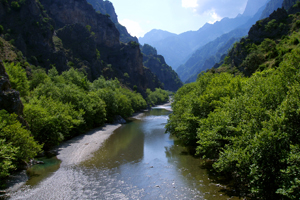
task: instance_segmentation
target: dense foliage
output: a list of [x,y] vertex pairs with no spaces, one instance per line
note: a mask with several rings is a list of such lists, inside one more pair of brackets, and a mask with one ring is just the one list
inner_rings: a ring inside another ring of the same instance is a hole
[[[10,170],[15,169],[19,166],[19,164],[23,162],[27,162],[37,154],[41,150],[42,146],[38,144],[31,135],[29,130],[23,127],[21,123],[17,119],[17,114],[10,114],[4,110],[0,110],[0,180],[5,176],[9,175]],[[0,181],[0,186],[2,184]]]
[[103,125],[106,122],[114,122],[116,116],[119,115],[125,118],[133,114],[133,112],[138,111],[147,107],[147,103],[151,105],[164,102],[168,100],[168,93],[160,89],[156,89],[155,91],[147,90],[147,101],[138,93],[123,87],[117,79],[113,80],[105,80],[102,76],[93,82],[89,82],[85,73],[79,71],[72,68],[60,74],[54,67],[46,73],[44,69],[39,68],[31,69],[32,77],[28,80],[26,72],[20,65],[20,63],[4,63],[5,67],[11,81],[12,88],[20,91],[24,106],[24,117],[29,125],[29,130],[23,127],[15,114],[9,114],[4,110],[0,110],[0,177],[4,177],[8,175],[12,169],[16,169],[21,161],[27,161],[35,156],[40,151],[43,143],[44,149],[48,149],[64,140],[75,136],[95,127]]
[[232,68],[223,64],[218,74],[212,71],[199,75],[196,82],[184,86],[175,94],[172,106],[174,112],[170,116],[166,129],[175,135],[187,145],[194,147],[196,153],[204,158],[214,159],[213,169],[231,178],[241,193],[245,194],[254,199],[300,199],[300,178],[299,174],[300,168],[300,126],[299,122],[300,112],[300,52],[299,39],[300,35],[296,27],[298,15],[289,15],[293,23],[291,27],[295,31],[283,37],[272,39],[267,38],[261,43],[249,43],[242,50],[247,53],[239,68]]

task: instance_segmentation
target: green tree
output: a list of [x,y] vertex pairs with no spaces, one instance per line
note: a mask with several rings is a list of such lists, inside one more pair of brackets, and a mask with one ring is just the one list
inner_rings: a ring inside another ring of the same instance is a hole
[[26,71],[21,67],[20,63],[15,64],[13,63],[4,63],[4,66],[9,77],[12,88],[20,92],[20,94],[22,97],[27,96],[27,95],[29,91],[29,82],[26,75]]
[[10,114],[5,110],[0,110],[0,147],[1,145],[0,152],[0,176],[1,178],[9,175],[10,171],[19,167],[21,163],[28,162],[30,158],[34,158],[41,150],[42,146],[37,143],[31,135],[31,132],[22,127],[21,123],[17,119],[17,114]]

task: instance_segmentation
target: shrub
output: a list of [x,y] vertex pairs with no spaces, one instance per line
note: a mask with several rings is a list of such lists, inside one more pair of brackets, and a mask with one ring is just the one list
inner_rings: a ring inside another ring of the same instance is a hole
[[23,69],[19,63],[13,64],[15,63],[4,63],[5,68],[10,80],[12,88],[20,92],[20,95],[23,97],[27,95],[29,91],[29,82],[27,78],[25,69]]
[[42,146],[38,144],[31,135],[30,131],[29,131],[22,127],[21,123],[17,119],[17,114],[10,114],[5,110],[0,110],[0,176],[1,178],[9,175],[9,172],[17,167],[24,162],[28,162],[30,158],[34,158],[41,150]]

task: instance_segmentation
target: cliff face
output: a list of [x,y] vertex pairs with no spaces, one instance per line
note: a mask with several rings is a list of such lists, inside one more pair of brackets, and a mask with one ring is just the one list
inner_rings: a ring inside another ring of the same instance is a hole
[[91,4],[94,8],[94,9],[102,14],[107,14],[109,15],[111,20],[115,23],[118,23],[118,18],[112,3],[110,1],[96,0],[87,0],[87,2]]
[[43,9],[43,6],[35,0],[31,0],[21,1],[15,4],[12,3],[16,1],[9,0],[7,1],[2,1],[0,4],[0,23],[4,29],[4,39],[8,41],[19,49],[31,64],[42,66],[47,68],[50,64],[54,64],[57,66],[61,66],[62,70],[66,69],[62,67],[66,62],[64,55],[59,52],[56,52],[54,46],[52,39],[54,28],[54,22],[47,14]]
[[113,47],[119,45],[119,33],[110,19],[109,21],[109,17],[101,14],[96,13],[91,5],[87,4],[86,0],[41,0],[42,5],[43,4],[49,15],[54,20],[56,24],[56,28],[61,28],[66,25],[79,23],[83,26],[87,26],[87,25],[91,26],[91,31],[95,33],[95,40],[98,45],[104,45],[109,47]]
[[163,56],[159,55],[157,55],[157,51],[152,47],[149,45],[145,44],[142,48],[144,66],[150,69],[158,78],[163,84],[165,89],[171,91],[177,91],[183,85],[179,78],[178,74],[169,66],[167,65]]
[[88,72],[89,78],[93,80],[102,75],[107,78],[112,78],[116,77],[126,86],[132,88],[136,85],[138,87],[138,91],[142,93],[148,88],[153,89],[156,87],[162,87],[162,86],[153,74],[144,72],[142,55],[139,49],[139,45],[135,42],[131,42],[127,44],[121,43],[119,40],[120,35],[115,25],[108,16],[96,12],[93,7],[84,0],[41,0],[41,2],[49,14],[50,17],[54,19],[57,28],[56,33],[57,39],[56,43],[66,50],[65,53],[69,61],[71,61],[74,66],[84,69]]
[[295,3],[299,0],[284,0],[282,4],[283,7],[288,10],[289,9],[295,4],[297,4]]
[[87,0],[87,2],[91,4],[97,12],[99,12],[103,14],[108,15],[112,22],[113,22],[120,33],[120,41],[124,43],[127,43],[131,41],[138,42],[138,40],[136,37],[132,37],[128,32],[126,28],[120,24],[119,24],[117,15],[114,8],[113,4],[109,1],[97,0]]

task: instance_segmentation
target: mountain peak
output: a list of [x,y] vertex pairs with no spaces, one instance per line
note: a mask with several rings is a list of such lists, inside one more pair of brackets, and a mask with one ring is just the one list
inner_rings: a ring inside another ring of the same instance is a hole
[[178,35],[164,30],[156,29],[152,29],[152,30],[145,34],[144,37],[140,37],[139,40],[139,41],[141,44],[145,44],[146,43],[151,45],[154,42],[165,39],[172,36],[174,36]]

